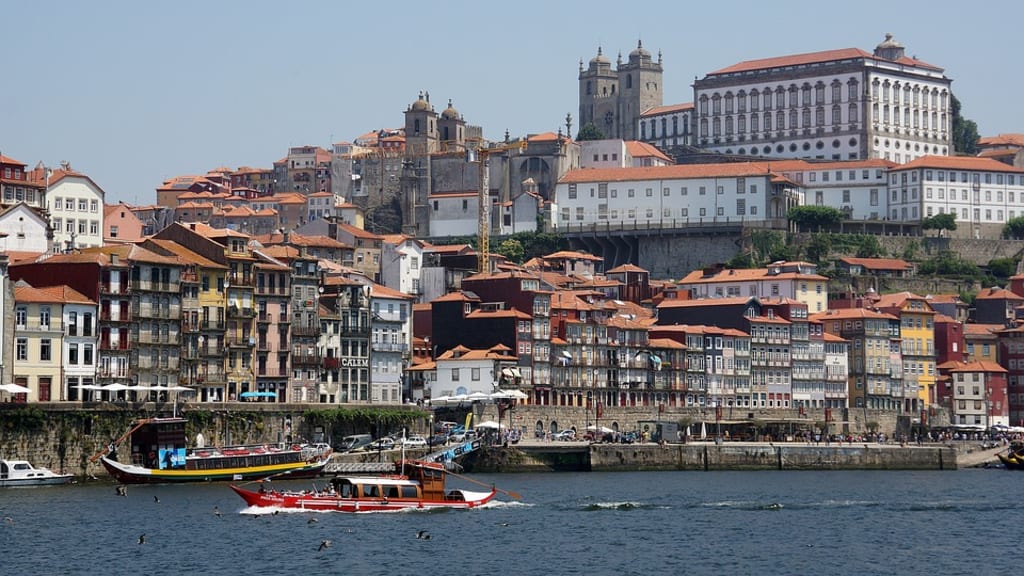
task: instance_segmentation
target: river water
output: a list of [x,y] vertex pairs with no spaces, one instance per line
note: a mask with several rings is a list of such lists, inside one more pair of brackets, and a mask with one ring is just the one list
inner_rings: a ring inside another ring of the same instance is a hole
[[[1021,574],[1021,527],[1024,472],[979,469],[950,472],[661,472],[474,475],[477,479],[520,494],[521,501],[506,500],[477,510],[358,515],[302,512],[254,513],[225,484],[130,486],[123,498],[106,479],[66,487],[0,490],[0,569],[6,574],[144,574],[148,576],[180,574],[533,574],[722,574]],[[310,487],[308,482],[278,483],[290,487]],[[429,531],[430,540],[415,538],[419,530]],[[329,548],[318,550],[323,539],[333,542]],[[454,479],[449,484],[480,489]]]

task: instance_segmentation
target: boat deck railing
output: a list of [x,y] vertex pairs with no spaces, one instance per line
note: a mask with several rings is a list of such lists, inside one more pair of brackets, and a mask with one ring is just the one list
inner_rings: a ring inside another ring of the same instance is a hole
[[356,474],[369,473],[376,474],[394,472],[396,465],[392,462],[329,462],[325,468],[325,473],[330,474]]

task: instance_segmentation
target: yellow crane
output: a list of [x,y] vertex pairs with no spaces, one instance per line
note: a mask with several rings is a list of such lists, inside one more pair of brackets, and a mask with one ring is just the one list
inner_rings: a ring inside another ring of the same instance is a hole
[[480,185],[478,201],[479,205],[478,238],[478,273],[489,273],[490,252],[489,245],[490,223],[489,165],[489,158],[491,154],[513,151],[524,151],[528,145],[526,139],[517,142],[489,148],[480,148],[475,151],[477,155],[479,164],[479,179]]

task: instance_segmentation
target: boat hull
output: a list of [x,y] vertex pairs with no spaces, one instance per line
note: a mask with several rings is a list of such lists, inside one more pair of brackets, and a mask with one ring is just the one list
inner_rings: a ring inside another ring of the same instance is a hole
[[329,459],[308,463],[304,462],[279,464],[244,468],[212,468],[199,470],[185,469],[155,469],[117,462],[104,456],[101,461],[106,470],[114,479],[123,484],[176,483],[254,480],[275,476],[280,476],[290,479],[300,479],[317,477],[322,474]]
[[454,490],[448,493],[448,497],[443,500],[368,498],[347,498],[327,493],[307,493],[270,491],[262,492],[248,490],[232,484],[231,488],[250,506],[254,507],[354,513],[396,512],[408,510],[447,509],[469,509],[478,507],[491,501],[497,494],[496,490],[485,492],[473,492],[461,490]]
[[997,456],[1007,469],[1012,470],[1024,470],[1024,454],[1017,452],[1007,454],[998,454]]
[[60,474],[43,467],[35,467],[25,460],[5,460],[0,460],[0,488],[48,486],[69,484],[75,482],[75,476],[71,474]]
[[65,475],[57,475],[45,477],[26,478],[16,479],[6,479],[0,480],[0,488],[36,487],[41,486],[52,486],[69,484],[75,482],[75,476],[70,474]]

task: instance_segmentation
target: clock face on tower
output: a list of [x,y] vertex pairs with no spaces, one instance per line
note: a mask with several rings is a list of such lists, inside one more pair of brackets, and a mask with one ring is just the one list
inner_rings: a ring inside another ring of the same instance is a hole
[[614,120],[614,116],[612,112],[608,111],[605,115],[605,124],[609,127],[613,125]]

